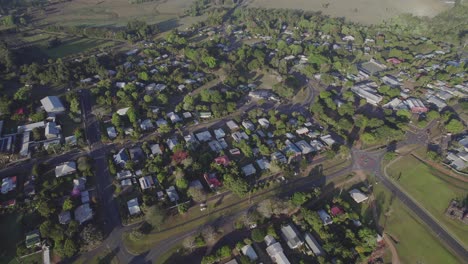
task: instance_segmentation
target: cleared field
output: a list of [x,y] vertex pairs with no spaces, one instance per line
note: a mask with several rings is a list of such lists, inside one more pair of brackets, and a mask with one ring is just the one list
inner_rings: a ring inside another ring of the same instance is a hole
[[53,59],[65,57],[71,55],[78,53],[83,52],[90,49],[103,48],[113,46],[115,43],[109,40],[100,40],[90,39],[77,38],[73,39],[64,40],[64,42],[57,47],[48,49],[43,46],[41,49],[48,57]]
[[314,11],[320,11],[325,14],[334,17],[344,17],[351,21],[367,24],[374,24],[393,17],[403,13],[411,13],[415,15],[432,17],[452,6],[439,0],[395,0],[391,1],[385,0],[291,0],[287,1],[279,0],[249,0],[247,6],[256,7],[271,8],[298,9]]
[[454,235],[468,247],[468,226],[465,225],[458,221],[447,218],[444,213],[450,201],[455,198],[464,198],[468,193],[468,184],[459,181],[449,177],[422,163],[413,157],[406,157],[392,164],[388,169],[389,176],[398,179],[396,182],[428,211]]
[[377,199],[377,206],[379,214],[379,224],[384,227],[384,232],[390,235],[396,241],[395,246],[397,250],[401,263],[417,263],[436,264],[441,263],[450,264],[459,262],[433,235],[429,230],[414,217],[400,201],[396,199],[392,199],[390,192],[380,185],[376,185],[374,189],[374,194]]
[[201,19],[202,18],[187,17],[181,18],[185,10],[189,7],[193,0],[158,0],[150,2],[137,4],[130,4],[128,0],[75,0],[57,4],[48,7],[45,14],[37,14],[38,20],[42,23],[57,23],[70,26],[76,25],[83,26],[124,26],[129,21],[136,19],[144,21],[150,24],[161,23],[161,27],[165,29],[177,27],[183,25],[188,25]]

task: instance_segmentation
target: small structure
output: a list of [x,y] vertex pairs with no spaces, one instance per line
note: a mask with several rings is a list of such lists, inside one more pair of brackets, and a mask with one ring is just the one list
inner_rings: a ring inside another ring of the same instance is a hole
[[289,260],[288,260],[283,251],[283,249],[280,243],[276,241],[273,237],[272,237],[268,235],[264,239],[267,245],[266,251],[272,260],[272,261],[278,264],[290,264]]
[[51,139],[56,138],[60,136],[60,126],[56,126],[58,125],[54,122],[49,122],[46,124],[45,131],[45,135],[47,139]]
[[325,136],[321,136],[320,139],[323,142],[328,146],[330,147],[331,146],[337,142],[333,139],[331,135],[323,135]]
[[266,118],[260,118],[259,120],[258,118],[258,123],[259,123],[261,127],[266,128],[268,128],[270,125],[269,119],[268,121]]
[[138,200],[137,198],[130,199],[132,200],[127,201],[127,207],[130,215],[136,215],[141,213],[141,210],[139,205]]
[[308,232],[306,232],[304,238],[305,236],[305,241],[309,249],[313,252],[315,256],[320,256],[324,255],[324,252],[320,245],[314,237]]
[[253,123],[247,120],[243,121],[242,122],[242,126],[246,129],[252,131],[256,130],[255,129],[255,127]]
[[172,123],[176,123],[182,121],[182,120],[176,113],[172,112],[171,112],[167,114],[167,116],[171,121]]
[[55,171],[56,178],[61,177],[71,174],[72,174],[76,172],[76,163],[72,161],[68,162],[66,162],[60,165],[56,166]]
[[330,215],[325,212],[326,211],[322,209],[318,211],[319,217],[320,217],[322,221],[325,226],[333,223],[333,220],[332,220]]
[[7,177],[2,179],[1,193],[4,194],[5,194],[16,189],[17,179],[16,175],[11,177]]
[[154,181],[152,177],[150,176],[145,176],[140,178],[139,179],[140,187],[144,190],[151,188],[154,184]]
[[177,139],[175,138],[169,138],[171,139],[167,139],[166,143],[171,151],[172,150],[174,149],[174,148],[178,143]]
[[129,110],[131,108],[129,107],[125,107],[127,108],[122,108],[117,110],[116,113],[121,116],[125,116]]
[[256,162],[259,168],[262,170],[270,169],[271,164],[270,163],[267,158],[263,157],[263,158],[256,160]]
[[77,207],[74,212],[75,220],[82,224],[87,221],[92,219],[93,215],[93,212],[88,202]]
[[250,261],[254,262],[255,261],[259,258],[258,257],[254,249],[251,245],[245,245],[245,246],[241,248],[242,253],[250,259]]
[[294,249],[300,247],[302,244],[303,246],[303,241],[299,238],[299,234],[296,228],[296,227],[291,224],[288,224],[281,227],[281,233],[284,240],[287,241],[287,245],[292,249]]
[[230,130],[231,132],[236,131],[240,128],[239,127],[233,120],[231,120],[226,123],[226,124]]
[[335,205],[336,206],[331,207],[330,211],[331,215],[335,217],[343,214],[344,213],[343,208],[342,210],[339,206]]
[[138,147],[134,147],[130,149],[129,148],[130,157],[133,161],[138,162],[144,161],[145,157],[143,150],[140,147],[136,146]]
[[304,155],[308,154],[314,151],[314,148],[304,140],[302,140],[300,141],[295,143],[296,146],[299,147],[299,148]]
[[48,96],[40,100],[41,103],[44,108],[44,110],[48,113],[58,114],[64,112],[65,110],[65,108],[60,100],[57,96]]
[[152,155],[162,155],[163,153],[161,148],[159,144],[154,144],[150,146],[150,148]]
[[38,230],[34,230],[26,234],[25,243],[27,248],[37,247],[40,246],[41,242],[40,234]]
[[110,126],[112,127],[107,127],[107,134],[110,139],[115,139],[117,136],[117,132],[115,128],[116,127]]
[[361,192],[361,191],[357,189],[353,189],[349,191],[350,196],[354,199],[356,203],[360,203],[367,200],[368,198],[368,196]]
[[229,158],[225,155],[215,158],[215,163],[219,165],[228,166],[230,162]]
[[212,140],[212,136],[210,132],[208,131],[202,131],[204,132],[200,132],[196,134],[197,139],[201,142],[207,142],[211,140]]
[[214,132],[216,139],[224,138],[226,134],[225,133],[223,129],[221,128],[217,129],[215,129]]
[[464,205],[457,201],[453,200],[452,200],[448,208],[447,209],[445,215],[453,219],[456,219],[468,225],[468,207],[466,204]]
[[143,131],[147,131],[153,129],[154,129],[154,125],[152,121],[150,119],[146,119],[144,120],[140,123],[140,127]]
[[114,162],[121,167],[125,167],[126,163],[129,159],[127,152],[125,148],[122,148],[118,153],[113,156]]
[[65,211],[61,212],[58,216],[60,225],[61,224],[64,225],[68,224],[71,220],[71,215],[70,211]]
[[205,173],[204,176],[204,178],[207,183],[212,189],[214,188],[221,187],[222,185],[222,184],[218,179],[216,176],[216,174],[214,173],[208,174],[210,173]]
[[127,179],[133,177],[133,174],[128,170],[122,170],[124,171],[117,172],[116,178],[119,180],[122,180]]
[[252,165],[254,164],[249,164],[247,165],[243,167],[242,166],[242,170],[245,176],[249,176],[255,174],[256,172],[256,170],[254,166]]
[[167,190],[166,188],[166,192],[171,202],[176,202],[180,199],[179,198],[178,194],[174,186],[170,186]]

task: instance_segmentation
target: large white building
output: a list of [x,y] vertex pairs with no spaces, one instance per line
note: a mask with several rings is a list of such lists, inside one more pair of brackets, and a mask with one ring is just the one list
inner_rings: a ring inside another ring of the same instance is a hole
[[47,96],[40,101],[44,108],[47,113],[55,113],[55,114],[64,112],[65,110],[65,108],[60,100],[57,96]]

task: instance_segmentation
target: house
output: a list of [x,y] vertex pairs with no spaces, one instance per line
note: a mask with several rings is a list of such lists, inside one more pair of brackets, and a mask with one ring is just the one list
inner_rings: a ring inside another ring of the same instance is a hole
[[386,69],[387,67],[384,65],[373,59],[372,59],[368,62],[362,63],[358,65],[358,70],[362,71],[367,74],[370,75],[375,75],[380,72]]
[[172,150],[174,149],[174,148],[178,143],[177,139],[175,138],[169,138],[171,139],[167,139],[166,143],[171,151]]
[[69,145],[70,146],[76,146],[77,142],[77,138],[73,135],[71,136],[65,137],[65,144]]
[[77,207],[74,212],[75,220],[82,224],[87,221],[93,218],[93,212],[88,202]]
[[185,112],[182,114],[185,119],[187,119],[192,118],[192,114],[189,112]]
[[127,202],[127,206],[129,213],[131,216],[136,215],[141,213],[141,210],[139,205],[138,200],[137,198],[134,198],[128,201]]
[[302,152],[301,151],[298,147],[288,140],[286,140],[285,144],[285,148],[281,151],[287,155],[290,159],[293,158],[300,156],[301,156]]
[[411,111],[413,113],[424,113],[428,111],[428,109],[423,103],[420,99],[414,98],[410,98],[406,100],[405,99],[405,103]]
[[242,170],[245,176],[249,176],[255,174],[256,172],[256,170],[254,166],[252,165],[254,164],[249,164],[247,165],[243,167],[242,166]]
[[72,161],[68,162],[66,162],[62,164],[55,167],[55,174],[57,178],[60,177],[75,173],[76,171],[76,163]]
[[242,140],[248,140],[249,138],[249,137],[246,133],[242,131],[242,132],[237,131],[237,132],[232,133],[231,136],[234,140],[234,141],[239,142]]
[[427,102],[434,104],[438,109],[440,111],[446,107],[447,107],[447,105],[444,101],[439,98],[435,96],[430,96],[427,98]]
[[304,236],[306,244],[310,250],[314,253],[315,256],[320,256],[324,255],[324,251],[321,246],[313,236],[308,232],[306,232]]
[[231,120],[226,123],[226,124],[230,130],[231,132],[236,131],[240,128],[239,127],[233,120]]
[[45,135],[47,139],[51,139],[56,138],[60,136],[60,126],[59,126],[54,122],[49,122],[46,124],[45,131]]
[[133,177],[133,174],[128,170],[123,170],[119,172],[117,172],[116,178],[119,180],[127,179]]
[[167,114],[167,116],[171,121],[172,123],[176,123],[182,121],[182,120],[176,113],[172,112],[171,112]]
[[211,118],[212,117],[212,113],[210,112],[200,112],[199,114],[200,118],[205,119]]
[[85,177],[79,177],[81,178],[73,179],[73,188],[79,191],[83,191],[87,188],[86,187],[85,185],[87,181]]
[[84,191],[82,192],[81,193],[81,201],[84,205],[84,203],[89,203],[90,201],[90,196],[89,191]]
[[142,190],[145,190],[150,188],[155,185],[154,184],[153,178],[150,176],[146,176],[139,178],[139,183]]
[[282,153],[278,151],[271,154],[271,160],[274,161],[278,161],[280,163],[287,163],[287,161],[286,156]]
[[287,241],[287,245],[292,249],[295,249],[303,245],[303,241],[302,240],[299,236],[299,234],[295,226],[291,224],[288,224],[281,227],[281,234],[284,240]]
[[15,176],[11,177],[7,177],[2,179],[1,193],[4,194],[5,194],[16,189],[17,179],[17,177]]
[[247,120],[246,121],[242,121],[242,126],[246,129],[252,131],[256,130],[255,129],[255,127],[253,123]]
[[47,113],[57,114],[61,113],[65,111],[65,108],[60,100],[57,96],[47,96],[40,100],[41,103]]
[[45,126],[45,122],[44,121],[40,121],[40,122],[33,123],[17,127],[17,131],[18,133],[29,132],[36,128],[41,128]]
[[140,147],[136,146],[138,147],[134,147],[130,149],[129,148],[130,157],[133,161],[137,162],[141,162],[145,159],[145,155],[143,151]]
[[304,155],[308,154],[314,151],[314,148],[304,140],[302,140],[295,143],[295,144],[301,151]]
[[275,264],[290,264],[289,260],[288,260],[283,251],[283,249],[280,243],[278,242],[272,237],[268,235],[264,239],[267,244],[267,248],[266,249],[267,253]]
[[250,261],[254,262],[255,261],[259,258],[258,257],[254,249],[251,245],[246,245],[241,248],[242,253],[250,259]]
[[401,84],[397,78],[391,75],[387,75],[381,78],[382,82],[390,86],[391,87],[400,87],[401,85]]
[[303,127],[298,129],[297,128],[296,133],[299,135],[303,135],[308,133],[309,131],[309,129],[305,127]]
[[331,215],[334,217],[341,215],[344,213],[343,209],[336,205],[332,207],[331,206],[330,211]]
[[325,147],[320,141],[316,140],[312,140],[310,144],[311,148],[312,148],[313,152],[318,152],[320,151]]
[[121,116],[125,116],[129,110],[131,108],[129,107],[125,107],[127,108],[122,108],[117,110],[116,113]]
[[71,220],[71,215],[70,211],[62,211],[58,216],[59,220],[59,223],[63,225],[64,225],[68,224]]
[[123,187],[124,186],[132,186],[133,184],[132,185],[132,180],[130,179],[125,179],[120,181],[120,185]]
[[203,186],[201,182],[199,181],[201,180],[195,180],[191,182],[190,181],[189,188],[193,188],[201,190],[203,190]]
[[377,106],[383,99],[383,97],[377,93],[376,89],[375,89],[367,84],[361,84],[363,85],[358,85],[351,87],[351,91],[352,91],[357,95],[362,98],[366,100],[367,103]]
[[267,158],[263,157],[263,158],[256,160],[256,162],[259,168],[262,170],[270,169],[270,163]]
[[329,135],[323,135],[325,136],[321,136],[320,139],[323,142],[328,146],[330,147],[337,142],[331,137],[333,136]]
[[325,212],[326,211],[322,209],[317,212],[322,221],[325,226],[333,223],[333,220],[332,220],[330,215]]
[[144,120],[140,123],[140,127],[143,131],[147,131],[155,128],[154,127],[154,126],[151,120],[150,119],[146,119]]
[[207,183],[210,187],[211,188],[216,188],[222,186],[222,184],[217,178],[215,173],[210,173],[212,174],[205,173],[204,176],[204,178]]
[[266,118],[260,118],[259,120],[258,118],[258,123],[259,123],[261,127],[266,128],[268,128],[270,125],[269,119],[268,121]]
[[350,196],[354,199],[356,203],[360,203],[367,200],[368,198],[368,196],[361,192],[361,191],[357,189],[353,189],[349,191]]
[[25,243],[27,248],[37,247],[41,245],[41,242],[40,233],[37,229],[26,234]]
[[161,148],[159,144],[154,144],[150,146],[150,148],[152,155],[162,155],[163,153]]
[[166,188],[166,192],[171,202],[176,202],[180,199],[179,198],[178,194],[174,186],[170,186],[167,190]]
[[215,129],[214,132],[216,139],[224,138],[226,134],[225,133],[223,129],[221,128],[217,129]]
[[107,134],[110,139],[115,139],[117,136],[117,132],[115,128],[116,127],[110,126],[112,127],[107,127]]
[[129,159],[127,152],[125,148],[122,148],[118,153],[113,156],[114,162],[118,165],[123,168],[126,164]]
[[212,140],[212,136],[210,132],[208,131],[202,131],[204,132],[200,132],[196,134],[197,139],[201,142],[206,142]]
[[117,88],[123,89],[126,85],[126,82],[116,82],[116,84],[115,84]]
[[229,158],[225,155],[218,157],[214,159],[214,162],[219,165],[228,166],[230,162]]
[[159,127],[167,126],[168,124],[169,123],[165,120],[163,119],[159,119],[156,121],[156,125]]

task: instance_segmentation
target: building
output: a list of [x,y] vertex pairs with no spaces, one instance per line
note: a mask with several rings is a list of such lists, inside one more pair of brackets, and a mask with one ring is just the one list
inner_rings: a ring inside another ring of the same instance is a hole
[[151,188],[153,185],[154,187],[154,181],[152,177],[150,176],[145,176],[140,178],[139,179],[139,183],[142,190],[145,190]]
[[362,63],[358,65],[358,70],[362,71],[367,74],[370,75],[375,75],[380,72],[386,69],[387,67],[384,65],[373,59],[372,59],[368,62]]
[[26,234],[25,243],[27,248],[37,247],[41,245],[41,242],[40,233],[37,229]]
[[321,246],[313,236],[308,232],[306,232],[304,236],[307,247],[313,252],[315,256],[320,256],[324,255],[324,252]]
[[107,127],[106,132],[107,130],[107,134],[110,139],[115,139],[117,136],[117,132],[115,128],[116,127],[110,126],[112,127]]
[[362,98],[366,100],[367,103],[374,105],[378,105],[383,99],[384,98],[380,95],[376,93],[378,92],[372,87],[366,84],[360,84],[362,85],[357,85],[352,87],[351,90],[352,91],[357,95]]
[[75,173],[76,171],[76,163],[72,161],[68,162],[66,162],[62,164],[55,167],[55,174],[57,178],[60,177]]
[[140,127],[143,131],[147,131],[153,129],[154,129],[154,125],[150,119],[146,119],[144,120],[140,123]]
[[250,261],[254,262],[258,259],[258,255],[256,253],[254,249],[251,245],[245,245],[245,246],[241,248],[242,253],[250,259]]
[[59,223],[63,225],[64,225],[68,224],[71,220],[71,215],[70,211],[62,211],[58,216],[59,220]]
[[171,112],[167,114],[167,116],[171,121],[172,123],[176,123],[182,121],[182,120],[176,113],[172,112]]
[[411,111],[413,113],[424,113],[428,111],[428,109],[423,103],[420,99],[414,98],[410,98],[406,100],[405,99],[405,103]]
[[137,146],[130,149],[129,150],[130,157],[133,161],[137,162],[141,162],[145,159],[145,155],[143,151],[140,147]]
[[224,138],[226,134],[225,133],[223,129],[221,128],[217,129],[215,129],[214,132],[216,139]]
[[125,148],[122,148],[118,153],[113,156],[114,162],[121,167],[125,167],[126,163],[129,159],[127,152]]
[[270,163],[267,158],[263,157],[263,158],[256,160],[256,162],[259,168],[262,170],[270,169]]
[[329,214],[325,212],[326,211],[322,209],[317,212],[322,221],[325,226],[333,223],[333,220],[332,220],[330,215]]
[[130,215],[136,215],[141,213],[141,210],[139,205],[138,200],[137,198],[130,199],[132,200],[127,201],[127,207]]
[[65,108],[60,100],[57,96],[48,96],[40,100],[41,103],[47,113],[57,114],[61,113],[65,111]]
[[331,137],[333,136],[329,135],[325,135],[320,137],[320,140],[328,146],[330,147],[337,142]]
[[271,154],[271,160],[274,161],[278,161],[280,163],[287,163],[287,159],[285,155],[282,153],[278,151]]
[[197,139],[201,142],[207,142],[211,140],[212,140],[212,136],[210,132],[208,131],[202,131],[204,132],[200,132],[196,134]]
[[432,95],[427,98],[427,102],[428,102],[435,105],[438,109],[440,111],[444,109],[447,105],[444,101],[437,97]]
[[301,151],[303,155],[308,154],[312,152],[314,152],[314,148],[304,140],[302,140],[295,143],[295,144]]
[[283,249],[280,243],[276,241],[273,237],[272,237],[268,235],[264,239],[267,245],[266,251],[274,263],[279,264],[290,264],[289,260],[288,260],[283,251]]
[[88,202],[77,207],[74,212],[75,220],[82,224],[87,221],[92,219],[93,215],[93,212]]
[[258,118],[258,123],[259,123],[261,127],[266,128],[268,128],[270,125],[269,119],[268,121],[266,118],[260,118],[259,120]]
[[172,150],[174,149],[174,148],[178,143],[177,139],[175,138],[169,138],[171,139],[167,139],[166,143],[171,151]]
[[287,245],[292,249],[295,249],[303,245],[303,241],[302,240],[299,236],[299,234],[295,226],[291,224],[288,224],[281,227],[281,234],[284,240],[287,241]]
[[242,126],[246,129],[252,131],[256,130],[255,129],[255,127],[253,123],[249,121],[245,120],[246,121],[242,121]]
[[166,188],[166,192],[171,202],[176,202],[180,199],[179,198],[178,194],[174,186],[170,186],[167,190]]
[[128,170],[123,170],[119,172],[118,171],[116,177],[118,180],[122,180],[130,178],[134,177],[133,176],[133,174]]
[[243,167],[242,166],[242,170],[245,176],[249,176],[255,174],[256,172],[256,170],[254,166],[252,165],[254,164],[249,164],[247,165]]
[[47,139],[51,139],[56,138],[60,136],[60,126],[59,126],[54,122],[49,122],[46,124],[45,131],[45,135]]
[[5,194],[16,189],[17,179],[17,177],[15,176],[11,177],[7,177],[2,179],[1,193],[4,194]]
[[152,155],[162,155],[163,153],[161,148],[159,144],[154,144],[150,146],[150,148]]
[[236,131],[240,128],[239,127],[233,120],[231,120],[226,123],[226,124],[230,130],[231,132]]
[[361,191],[357,189],[353,189],[349,191],[350,196],[354,199],[356,203],[360,203],[367,200],[368,198],[368,196],[361,192]]

